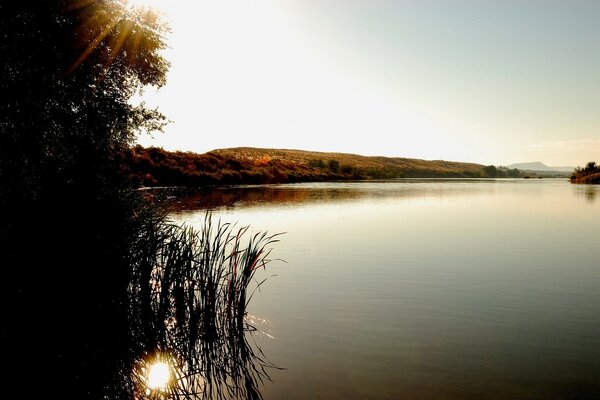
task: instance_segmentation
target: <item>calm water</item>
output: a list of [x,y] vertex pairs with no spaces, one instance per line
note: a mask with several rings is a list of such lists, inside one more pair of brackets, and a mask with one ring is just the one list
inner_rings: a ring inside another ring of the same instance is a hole
[[272,232],[287,232],[275,246],[271,257],[285,260],[271,262],[263,276],[271,276],[253,299],[249,311],[262,334],[253,336],[271,361],[286,370],[271,370],[272,381],[262,386],[265,399],[600,399],[600,186],[574,186],[562,180],[402,180],[390,182],[302,184],[218,189],[181,199],[172,215],[174,220],[198,225],[208,207],[222,220]]

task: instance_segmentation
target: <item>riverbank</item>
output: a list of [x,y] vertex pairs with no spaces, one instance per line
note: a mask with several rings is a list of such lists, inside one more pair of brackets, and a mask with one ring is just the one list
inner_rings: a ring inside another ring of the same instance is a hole
[[571,183],[578,184],[600,184],[600,173],[594,173],[596,174],[592,174],[584,176],[575,176],[571,177]]
[[592,162],[588,162],[584,168],[576,168],[572,175],[570,179],[571,183],[578,184],[600,184],[600,167],[595,162],[591,161]]
[[341,153],[331,153],[280,149],[242,148],[220,149],[202,154],[190,152],[173,152],[159,148],[135,146],[123,154],[124,173],[128,174],[142,186],[204,186],[228,184],[263,184],[402,178],[452,178],[519,177],[521,171],[470,163],[390,157],[373,157]]

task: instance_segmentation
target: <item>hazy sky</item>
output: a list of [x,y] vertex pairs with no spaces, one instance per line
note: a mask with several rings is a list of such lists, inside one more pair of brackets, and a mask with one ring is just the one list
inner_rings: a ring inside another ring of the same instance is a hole
[[588,160],[600,161],[600,1],[500,1],[296,0],[172,0],[144,0],[163,9],[172,28],[166,57],[172,62],[167,85],[157,92],[147,90],[145,97],[148,104],[156,106],[173,121],[163,134],[140,137],[141,144],[162,146],[167,149],[205,152],[216,148],[245,146],[301,149],[392,156],[465,161],[502,165],[515,162],[542,161],[549,165],[584,165]]

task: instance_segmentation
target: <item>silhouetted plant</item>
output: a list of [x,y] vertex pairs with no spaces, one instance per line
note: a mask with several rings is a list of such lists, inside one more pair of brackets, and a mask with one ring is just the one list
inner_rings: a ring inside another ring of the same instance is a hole
[[270,245],[278,241],[278,236],[259,233],[249,236],[249,227],[236,228],[233,224],[214,223],[208,214],[200,231],[187,227],[176,226],[159,219],[147,219],[148,226],[142,230],[132,258],[134,262],[132,278],[129,288],[131,332],[132,336],[131,362],[120,375],[132,378],[119,386],[132,388],[136,397],[145,395],[147,388],[143,372],[149,361],[160,355],[169,360],[175,380],[164,390],[163,398],[208,399],[261,399],[259,383],[269,378],[266,368],[275,367],[249,344],[246,333],[255,329],[245,319],[247,307],[253,293],[264,281],[254,281],[255,272],[269,263]]
[[493,165],[489,165],[482,168],[482,173],[484,177],[492,178],[496,178],[498,176],[498,172],[497,168]]
[[[222,398],[226,396],[253,398],[259,396],[256,381],[268,377],[263,369],[270,364],[255,355],[244,334],[251,328],[243,318],[253,272],[267,261],[264,249],[275,237],[256,236],[242,249],[243,230],[234,236],[230,225],[210,225],[199,233],[167,223],[163,214],[146,205],[123,173],[122,160],[140,130],[160,130],[166,120],[158,111],[131,104],[131,98],[146,85],[163,86],[168,63],[161,55],[166,28],[151,10],[131,8],[124,0],[35,0],[0,2],[0,53],[3,57],[0,72],[0,203],[3,268],[0,292],[4,322],[0,330],[1,351],[10,367],[3,378],[25,398],[45,398],[58,388],[61,399],[143,398],[134,368],[159,351],[171,351],[179,376],[173,394],[182,397]],[[160,150],[143,160],[148,165],[162,163]],[[195,166],[187,164],[168,167],[181,170],[181,175],[194,173]],[[216,177],[207,173],[200,178],[214,182]],[[231,172],[231,180],[239,179],[239,171]],[[158,174],[147,179],[161,180]]]
[[[124,1],[33,0],[0,2],[0,52],[2,60],[0,75],[0,237],[3,262],[0,296],[5,323],[0,328],[1,351],[10,367],[5,378],[27,398],[43,398],[60,382],[60,398],[100,399],[107,381],[128,343],[126,292],[129,276],[129,246],[136,240],[141,200],[121,172],[119,154],[127,148],[141,129],[160,129],[165,118],[155,110],[131,104],[130,98],[145,85],[162,86],[168,64],[162,57],[164,27],[151,11],[131,9]],[[40,374],[31,375],[30,368],[39,364],[47,365]]]
[[576,168],[570,178],[571,182],[573,183],[596,184],[600,183],[600,167],[593,161],[589,161],[584,168],[578,167]]

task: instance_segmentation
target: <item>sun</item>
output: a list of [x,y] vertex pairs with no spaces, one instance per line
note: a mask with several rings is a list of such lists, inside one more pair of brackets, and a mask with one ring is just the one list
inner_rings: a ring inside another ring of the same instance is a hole
[[170,372],[168,364],[159,361],[151,365],[147,377],[147,385],[149,389],[156,390],[164,390],[168,387],[170,380]]

